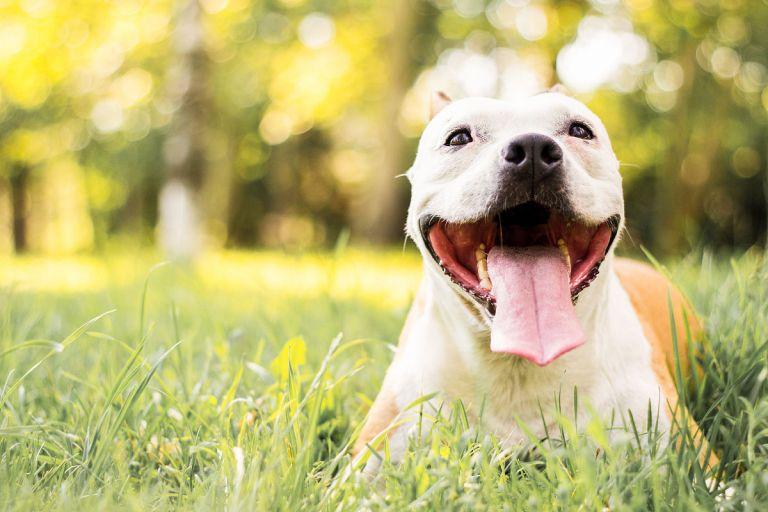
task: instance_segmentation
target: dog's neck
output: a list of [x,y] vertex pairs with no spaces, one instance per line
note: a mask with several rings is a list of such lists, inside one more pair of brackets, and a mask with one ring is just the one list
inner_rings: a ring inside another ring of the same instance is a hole
[[[490,325],[470,299],[461,294],[430,261],[425,261],[425,279],[428,289],[429,305],[445,329],[446,348],[457,352],[470,372],[483,372],[488,368],[482,368],[487,364],[497,368],[501,366],[517,372],[535,368],[535,366],[516,357],[490,352]],[[587,358],[596,349],[595,341],[603,324],[602,320],[609,307],[611,292],[611,285],[616,279],[613,273],[613,255],[611,251],[606,257],[595,280],[579,296],[575,307],[576,315],[582,325],[587,341],[584,346],[577,350],[581,357],[575,353],[567,358],[573,360],[574,356]],[[558,360],[546,367],[556,370],[561,366]]]

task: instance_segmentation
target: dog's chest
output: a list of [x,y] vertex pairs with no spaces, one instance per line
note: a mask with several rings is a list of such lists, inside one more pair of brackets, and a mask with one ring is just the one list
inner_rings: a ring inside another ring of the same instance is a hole
[[[606,422],[613,418],[616,425],[628,424],[630,412],[636,425],[645,425],[648,411],[652,411],[663,429],[668,425],[664,408],[665,401],[651,365],[651,348],[628,298],[615,276],[611,276],[603,285],[611,307],[585,321],[585,331],[589,333],[588,343],[542,368],[526,362],[492,354],[478,346],[476,351],[466,351],[466,339],[459,340],[455,337],[467,335],[435,317],[424,322],[422,333],[431,333],[428,350],[441,356],[432,358],[428,366],[423,365],[424,355],[412,354],[423,363],[414,365],[423,369],[417,380],[425,392],[438,392],[450,400],[460,399],[476,419],[486,425],[501,438],[513,443],[526,439],[525,429],[540,437],[552,428],[558,413],[582,426],[596,413]],[[412,398],[417,385],[404,392]],[[417,351],[421,348],[417,345],[412,348]]]

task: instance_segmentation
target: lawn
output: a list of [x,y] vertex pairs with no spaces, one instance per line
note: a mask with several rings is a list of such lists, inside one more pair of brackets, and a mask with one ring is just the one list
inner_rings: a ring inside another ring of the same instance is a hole
[[357,510],[361,509],[582,510],[712,510],[765,510],[768,500],[768,399],[766,395],[768,323],[768,268],[761,253],[749,253],[732,259],[698,254],[670,264],[669,271],[705,318],[709,345],[703,356],[704,372],[689,385],[686,400],[723,462],[715,475],[704,475],[690,446],[684,441],[668,448],[640,440],[630,428],[621,442],[607,445],[605,428],[596,421],[578,436],[570,419],[561,417],[559,430],[532,449],[510,454],[480,427],[468,427],[460,404],[446,404],[426,443],[412,446],[404,463],[396,467],[386,463],[374,483],[349,469],[351,461],[344,451],[363,419],[385,371],[420,274],[418,257],[410,252],[348,249],[330,253],[306,255],[230,252],[210,254],[193,265],[155,265],[161,258],[147,253],[58,259],[28,257],[0,260],[0,502],[4,510],[164,510]]

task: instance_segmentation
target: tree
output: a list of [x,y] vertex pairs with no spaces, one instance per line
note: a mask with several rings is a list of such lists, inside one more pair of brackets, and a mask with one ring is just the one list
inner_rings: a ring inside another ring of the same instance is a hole
[[176,54],[169,70],[170,89],[176,93],[179,107],[175,114],[171,129],[164,145],[163,152],[168,170],[168,179],[160,193],[159,204],[158,234],[161,248],[172,257],[182,259],[194,258],[202,248],[203,238],[202,216],[199,193],[205,177],[206,165],[206,146],[207,118],[209,114],[207,85],[208,73],[208,61],[204,46],[201,9],[198,0],[181,0],[173,36],[173,43]]

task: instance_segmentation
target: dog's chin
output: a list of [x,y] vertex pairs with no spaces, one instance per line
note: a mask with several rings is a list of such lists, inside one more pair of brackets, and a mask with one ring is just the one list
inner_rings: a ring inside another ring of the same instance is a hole
[[501,283],[494,283],[489,270],[489,256],[506,251],[518,252],[531,259],[557,251],[566,267],[571,301],[575,304],[580,293],[589,286],[599,273],[600,267],[617,234],[621,218],[619,214],[613,215],[596,224],[586,224],[574,216],[559,210],[534,202],[528,202],[470,222],[452,223],[435,216],[424,216],[420,218],[419,225],[422,237],[431,256],[437,263],[446,277],[462,289],[487,312],[491,319],[495,315],[498,295],[506,292]]

